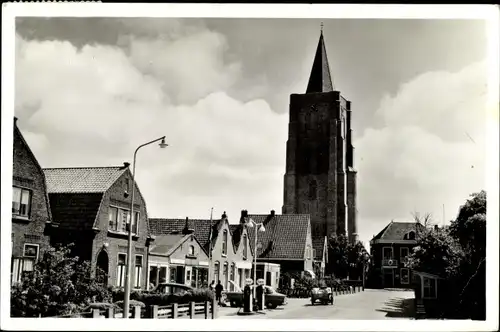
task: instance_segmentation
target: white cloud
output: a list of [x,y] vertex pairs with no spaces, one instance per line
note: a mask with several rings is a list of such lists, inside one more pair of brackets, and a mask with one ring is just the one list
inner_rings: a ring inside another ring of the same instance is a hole
[[435,221],[442,224],[444,203],[446,221],[455,218],[460,205],[464,203],[470,193],[484,189],[486,100],[485,87],[487,72],[486,63],[477,63],[469,66],[456,73],[442,72],[431,72],[424,74],[401,86],[396,96],[387,96],[382,99],[377,115],[384,125],[378,129],[368,128],[356,142],[358,177],[359,226],[361,235],[366,242],[392,219],[401,220],[411,220],[411,212],[432,213]]
[[[281,208],[282,180],[287,124],[287,116],[274,113],[265,100],[253,100],[245,103],[232,98],[222,91],[228,82],[237,79],[237,73],[214,60],[221,56],[222,38],[209,33],[201,43],[195,43],[193,39],[172,46],[162,45],[160,41],[148,42],[144,39],[138,44],[151,52],[156,49],[161,50],[156,61],[163,59],[158,74],[150,75],[138,70],[140,56],[133,52],[128,56],[122,49],[105,46],[85,46],[79,51],[69,43],[53,41],[27,41],[17,38],[18,48],[16,71],[16,111],[21,129],[43,167],[114,165],[131,160],[134,149],[143,142],[165,135],[170,146],[162,151],[152,146],[142,149],[138,156],[137,177],[141,190],[147,201],[150,215],[167,217],[176,216],[207,217],[206,211],[216,204],[216,215],[225,210],[236,219],[240,209],[262,206],[267,210]],[[178,59],[189,59],[195,48],[200,61],[191,67],[180,68]],[[169,100],[176,95],[195,97],[192,103],[175,105]],[[165,76],[169,70],[176,78],[177,86],[166,84]]]

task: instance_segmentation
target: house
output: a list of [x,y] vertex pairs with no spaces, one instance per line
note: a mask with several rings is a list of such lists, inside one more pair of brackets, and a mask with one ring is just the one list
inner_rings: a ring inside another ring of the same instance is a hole
[[323,277],[325,274],[326,265],[328,264],[328,241],[327,237],[317,236],[312,236],[313,258],[314,256],[313,265],[313,272],[319,277]]
[[[273,209],[268,215],[261,215],[253,214],[249,215],[247,211],[241,212],[256,223],[264,226],[265,231],[255,231],[258,227],[252,228],[249,233],[251,250],[254,251],[255,234],[257,234],[257,262],[262,263],[274,263],[280,265],[280,274],[289,273],[295,273],[302,274],[306,272],[311,275],[315,275],[313,271],[313,264],[314,258],[318,255],[314,253],[311,232],[310,216],[305,214],[289,214],[277,215]],[[257,279],[265,277],[257,275]]]
[[31,271],[36,261],[50,245],[51,213],[46,188],[45,175],[36,158],[24,138],[17,125],[17,118],[14,118],[13,147],[13,172],[12,195],[12,233],[11,241],[12,249],[11,272],[11,282],[20,282],[23,271]]
[[168,281],[190,285],[195,288],[207,288],[209,282],[208,277],[209,259],[202,245],[194,235],[194,229],[191,225],[192,223],[186,218],[185,226],[182,232],[173,232],[169,234],[161,235],[156,236],[153,244],[149,247],[148,264],[148,273],[149,287],[151,288],[162,282]]
[[[232,230],[225,212],[219,220],[193,219],[188,219],[189,223],[188,227],[192,229],[192,233],[210,259],[208,280],[217,282],[220,280],[225,290],[233,290],[234,288],[229,279],[239,286],[244,287],[245,279],[251,277],[252,260],[253,256],[249,244],[249,237],[245,227]],[[181,219],[173,219],[149,218],[149,224],[150,230],[156,237],[169,234],[182,232],[186,225],[186,221]],[[169,268],[165,262],[161,264],[156,264],[156,268]],[[176,280],[186,280],[185,276],[178,276]],[[150,266],[149,271],[154,270],[154,266]],[[166,281],[173,281],[170,278]]]
[[136,289],[145,289],[147,273],[146,267],[148,248],[152,240],[148,230],[146,204],[136,183],[132,181],[132,176],[127,162],[122,166],[110,167],[49,168],[44,169],[52,214],[56,227],[52,233],[51,239],[52,245],[73,243],[73,254],[84,260],[90,260],[93,271],[99,268],[99,276],[103,283],[124,288],[126,275],[128,240],[127,224],[130,222],[131,190],[135,185],[134,214],[132,221],[132,250],[134,269],[133,267],[131,288]]
[[411,287],[412,272],[406,265],[407,258],[417,243],[418,234],[424,232],[425,228],[422,224],[414,222],[397,222],[391,221],[388,225],[381,230],[370,242],[370,248],[372,259],[372,266],[368,282],[373,287],[391,288],[394,287]]

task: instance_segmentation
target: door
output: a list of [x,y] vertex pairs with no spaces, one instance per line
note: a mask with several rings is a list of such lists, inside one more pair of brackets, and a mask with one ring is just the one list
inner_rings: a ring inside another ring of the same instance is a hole
[[101,250],[98,256],[97,261],[97,281],[103,285],[107,285],[108,283],[108,276],[109,260],[107,252],[105,250]]
[[383,287],[386,288],[394,287],[394,269],[386,269],[382,270],[384,271]]
[[185,269],[185,277],[184,284],[191,286],[191,285],[193,278],[193,270],[191,266],[186,266]]

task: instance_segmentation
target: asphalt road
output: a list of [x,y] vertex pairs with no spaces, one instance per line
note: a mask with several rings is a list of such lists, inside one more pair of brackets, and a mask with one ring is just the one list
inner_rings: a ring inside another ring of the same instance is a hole
[[339,295],[335,297],[335,303],[332,305],[325,305],[317,304],[312,306],[309,299],[288,299],[288,305],[272,310],[266,310],[265,313],[260,313],[250,316],[240,316],[236,314],[239,309],[231,308],[219,308],[218,319],[335,319],[350,320],[371,319],[375,320],[386,319],[409,319],[413,317],[414,309],[414,305],[413,301],[414,295],[413,291],[395,290],[381,289],[383,290],[370,290],[368,289],[363,292],[352,294]]

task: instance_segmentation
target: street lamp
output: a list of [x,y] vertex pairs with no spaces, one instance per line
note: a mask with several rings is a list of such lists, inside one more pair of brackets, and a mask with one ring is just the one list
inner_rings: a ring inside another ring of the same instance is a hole
[[258,248],[257,247],[257,242],[258,232],[265,232],[265,228],[263,224],[264,223],[256,223],[253,219],[249,218],[248,217],[246,224],[247,228],[254,228],[254,265],[253,282],[254,286],[253,290],[253,294],[254,300],[256,297],[256,270],[257,252]]
[[[169,145],[165,143],[165,136],[154,140],[141,145],[135,150],[134,155],[133,161],[132,182],[132,188],[130,208],[130,216],[128,224],[128,232],[127,255],[127,264],[126,271],[125,290],[124,295],[123,314],[123,318],[129,318],[129,308],[131,284],[132,258],[132,227],[134,216],[134,206],[135,184],[134,180],[135,176],[136,158],[138,150],[143,147],[159,141],[161,141],[159,144],[160,148],[165,148]],[[138,223],[137,219],[135,222]]]

